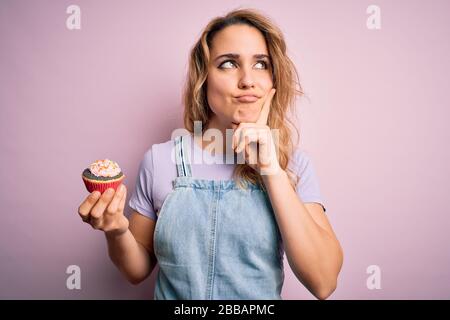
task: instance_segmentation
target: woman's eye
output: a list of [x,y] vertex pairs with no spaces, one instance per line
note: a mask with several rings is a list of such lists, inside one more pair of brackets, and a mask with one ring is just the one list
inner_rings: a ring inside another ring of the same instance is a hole
[[227,61],[223,62],[220,66],[220,68],[224,68],[227,69],[230,67],[223,67],[226,66],[233,65],[235,64],[231,61]]
[[267,67],[267,63],[264,61],[258,61],[256,65],[261,64],[263,65],[262,69],[266,69]]
[[[224,69],[229,69],[233,67],[234,66],[236,66],[234,62],[232,61],[224,61],[219,67],[219,68]],[[267,62],[263,61],[259,61],[255,64],[255,68],[258,69],[267,69],[268,65]]]

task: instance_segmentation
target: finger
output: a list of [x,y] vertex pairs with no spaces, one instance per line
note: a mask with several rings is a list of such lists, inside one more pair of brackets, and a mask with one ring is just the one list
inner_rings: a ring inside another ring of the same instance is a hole
[[[259,160],[261,165],[265,166],[269,165],[274,158],[276,158],[276,151],[274,147],[273,143],[269,143],[270,139],[269,134],[272,134],[268,132],[261,132],[260,135],[259,141],[260,141],[258,153]],[[265,141],[262,144],[261,141]]]
[[245,152],[247,161],[247,163],[251,165],[255,165],[258,163],[257,150],[258,149],[256,141],[253,141],[255,140],[251,138],[247,138],[248,141],[244,148],[245,148]]
[[247,145],[252,142],[257,142],[258,140],[258,135],[256,130],[249,129],[242,132],[242,136],[237,148],[236,149],[236,153],[238,153],[242,151],[246,146]]
[[101,194],[99,191],[94,191],[88,196],[87,197],[79,207],[78,212],[81,218],[85,221],[89,218],[89,214],[93,206],[95,205],[99,198]]
[[115,192],[116,191],[112,188],[108,188],[102,195],[95,206],[94,207],[91,211],[91,213],[92,219],[96,219],[100,218],[103,214],[106,208],[109,204],[114,196]]
[[127,197],[127,190],[125,187],[125,190],[123,194],[122,198],[119,204],[119,210],[122,212],[124,212],[125,205]]
[[102,228],[103,226],[103,220],[104,219],[100,218],[95,219],[91,216],[88,222],[90,224],[93,229],[98,230]]
[[265,101],[260,112],[259,118],[257,119],[256,123],[259,124],[266,125],[267,123],[270,110],[271,102],[274,95],[276,91],[276,89],[272,88],[269,92]]
[[125,188],[123,184],[121,184],[118,188],[118,189],[109,205],[108,206],[106,210],[106,213],[112,215],[116,214],[119,207],[120,202],[122,199],[123,195],[125,191]]
[[234,150],[237,146],[240,138],[241,130],[246,127],[254,127],[255,125],[255,123],[247,123],[241,122],[236,128],[233,133],[232,140],[232,147]]
[[239,128],[237,132],[236,131],[236,136],[234,141],[235,151],[237,153],[241,152],[242,148],[239,147],[245,142],[245,138],[248,129],[244,128]]
[[240,123],[238,127],[236,128],[232,137],[232,148],[234,149],[238,146],[241,141],[242,137],[242,133],[245,128],[251,128],[255,127],[255,123]]
[[238,127],[235,131],[232,138],[232,147],[234,151],[239,144],[241,137],[240,137],[242,129],[241,129]]

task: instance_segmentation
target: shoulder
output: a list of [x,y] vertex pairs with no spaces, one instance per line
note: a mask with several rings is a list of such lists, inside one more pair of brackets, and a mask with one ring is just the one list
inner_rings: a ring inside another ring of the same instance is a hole
[[[152,145],[150,152],[152,155],[154,161],[169,161],[166,159],[171,159],[173,164],[175,161],[175,139],[181,135],[177,135],[166,141]],[[184,138],[183,143],[184,147],[188,149],[186,150],[192,151],[193,145],[193,139],[191,134],[187,133],[188,134],[182,134],[183,138]]]
[[156,143],[151,145],[145,152],[142,161],[141,166],[146,169],[153,172],[153,168],[154,164],[159,162],[159,159],[167,159],[167,153],[170,157],[171,149],[171,148],[173,144],[173,140],[170,140],[159,143]]
[[153,144],[149,150],[148,152],[153,153],[151,154],[162,153],[170,153],[174,144],[174,140],[173,139],[169,139],[169,140],[159,143]]
[[151,170],[155,179],[159,178],[165,179],[168,174],[171,178],[175,172],[176,175],[176,168],[174,146],[175,146],[174,139],[175,138],[171,139],[158,143],[153,144],[146,152],[144,158],[147,164],[150,166],[149,170]]

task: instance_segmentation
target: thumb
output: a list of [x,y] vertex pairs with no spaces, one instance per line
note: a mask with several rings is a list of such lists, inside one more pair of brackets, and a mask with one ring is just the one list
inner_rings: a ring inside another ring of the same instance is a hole
[[119,211],[123,213],[124,213],[124,210],[127,197],[127,190],[125,185],[123,185],[124,191],[124,192],[121,199],[119,203]]

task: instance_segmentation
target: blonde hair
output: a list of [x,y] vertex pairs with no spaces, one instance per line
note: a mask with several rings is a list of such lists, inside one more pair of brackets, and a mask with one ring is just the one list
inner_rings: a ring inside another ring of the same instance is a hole
[[[237,24],[244,24],[257,28],[263,35],[266,41],[272,66],[272,73],[273,85],[276,90],[271,106],[268,118],[268,126],[272,129],[278,129],[279,140],[278,151],[278,160],[281,168],[287,172],[292,186],[295,187],[299,180],[296,174],[288,169],[288,163],[294,149],[291,130],[293,128],[299,139],[299,133],[297,129],[287,116],[288,111],[295,113],[295,105],[296,95],[302,96],[303,92],[295,66],[287,55],[284,37],[280,29],[264,15],[253,9],[236,9],[221,17],[217,17],[210,21],[193,47],[190,52],[188,72],[183,95],[184,108],[184,127],[193,134],[194,130],[194,121],[201,121],[203,130],[207,127],[212,111],[208,105],[206,93],[206,83],[210,58],[210,49],[213,38],[216,33],[229,26]],[[238,186],[244,187],[243,182],[257,184],[265,190],[261,176],[247,164],[237,164],[233,174]]]

